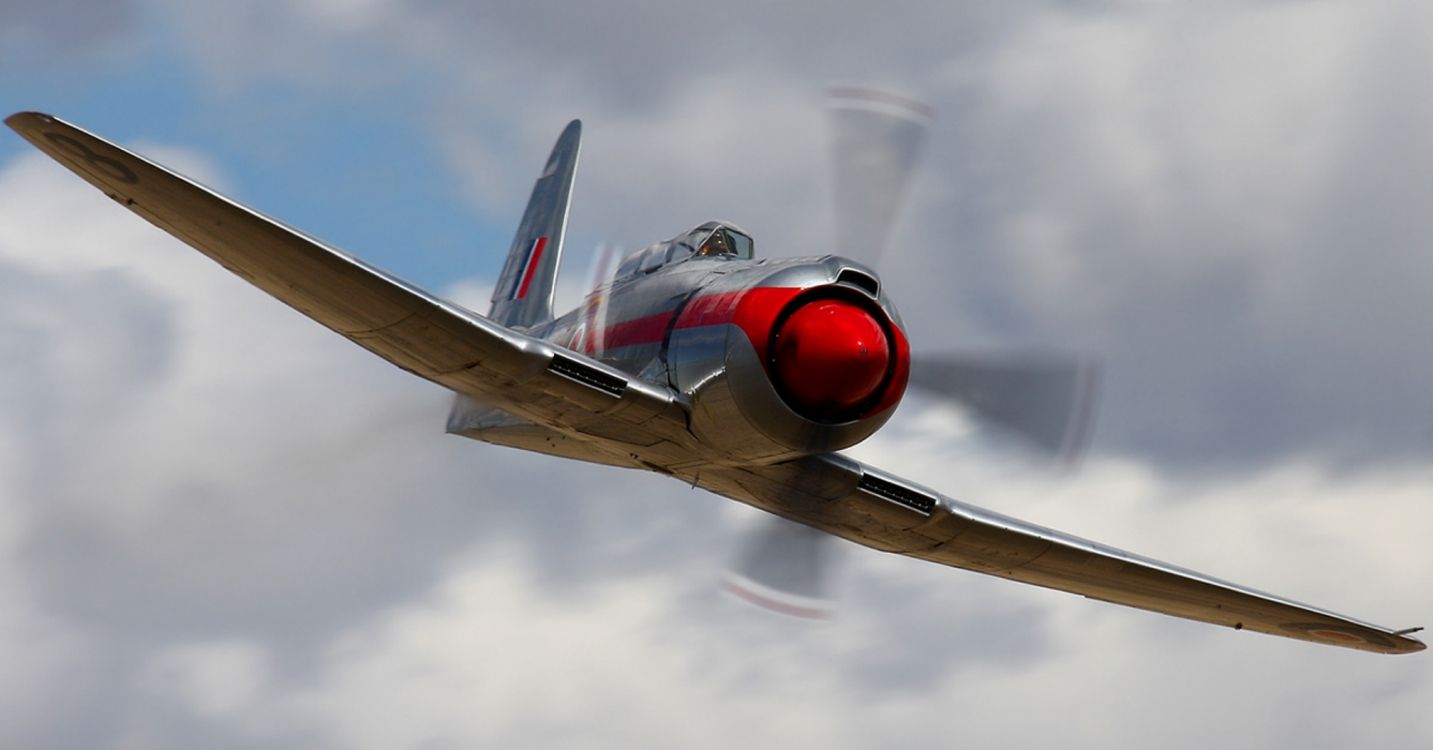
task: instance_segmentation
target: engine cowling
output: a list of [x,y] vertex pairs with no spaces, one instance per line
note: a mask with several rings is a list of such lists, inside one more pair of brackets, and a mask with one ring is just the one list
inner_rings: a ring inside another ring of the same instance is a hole
[[842,269],[825,263],[794,267],[742,287],[740,278],[704,290],[687,303],[675,322],[668,346],[668,366],[673,385],[693,399],[692,430],[704,442],[741,461],[771,461],[850,447],[872,434],[888,420],[903,395],[909,373],[909,347],[893,308],[870,289],[838,281]]

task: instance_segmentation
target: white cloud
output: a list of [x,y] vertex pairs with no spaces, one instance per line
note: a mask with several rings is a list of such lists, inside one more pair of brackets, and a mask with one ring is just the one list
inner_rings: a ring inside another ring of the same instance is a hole
[[262,645],[242,640],[228,640],[172,646],[156,657],[146,677],[151,689],[183,702],[199,715],[209,719],[232,718],[242,713],[252,716],[255,705],[271,688],[271,668],[268,655]]
[[[55,726],[67,720],[64,697],[83,685],[83,668],[96,654],[81,629],[47,613],[19,558],[29,532],[27,498],[13,478],[25,472],[17,463],[0,458],[0,546],[0,663],[4,663],[5,679],[0,682],[0,741],[11,747],[38,741],[50,734]],[[0,436],[0,449],[14,446],[9,434]],[[20,453],[6,450],[4,455],[10,458]],[[8,383],[0,377],[0,386]]]

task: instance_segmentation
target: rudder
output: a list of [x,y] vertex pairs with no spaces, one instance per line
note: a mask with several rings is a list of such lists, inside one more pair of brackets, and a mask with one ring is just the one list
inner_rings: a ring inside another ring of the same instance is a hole
[[529,328],[553,319],[553,299],[571,193],[580,147],[581,125],[580,120],[572,120],[560,134],[542,173],[536,182],[495,289],[488,317],[498,323],[518,328]]

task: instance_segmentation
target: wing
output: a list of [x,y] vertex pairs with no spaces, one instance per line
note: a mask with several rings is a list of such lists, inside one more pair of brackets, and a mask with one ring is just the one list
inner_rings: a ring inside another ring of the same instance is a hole
[[230,200],[194,182],[50,115],[18,112],[4,121],[31,143],[135,213],[184,242],[289,306],[403,369],[539,424],[600,436],[620,452],[622,444],[642,445],[646,455],[684,455],[691,439],[685,428],[685,403],[678,394],[581,355],[503,327],[472,312],[438,298]]
[[782,464],[702,472],[701,484],[720,493],[873,548],[1178,617],[1337,646],[1384,653],[1409,653],[1424,650],[1424,643],[1407,636],[1418,628],[1397,631],[1375,626],[965,504],[835,453]]

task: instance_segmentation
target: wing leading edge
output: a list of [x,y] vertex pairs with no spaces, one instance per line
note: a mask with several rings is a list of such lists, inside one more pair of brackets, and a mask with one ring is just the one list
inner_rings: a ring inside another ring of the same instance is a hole
[[1419,629],[1392,630],[1322,610],[962,503],[839,454],[827,454],[789,463],[703,473],[700,482],[713,490],[870,547],[1106,601],[1183,618],[1324,644],[1389,654],[1423,651],[1425,644],[1407,635]]
[[[678,394],[581,355],[512,330],[436,297],[226,198],[186,178],[50,115],[25,111],[4,120],[20,135],[119,203],[289,306],[403,369],[531,421],[578,433],[593,431],[645,446],[650,452],[680,454],[691,439],[685,428],[685,404]],[[621,454],[620,442],[611,448]]]

